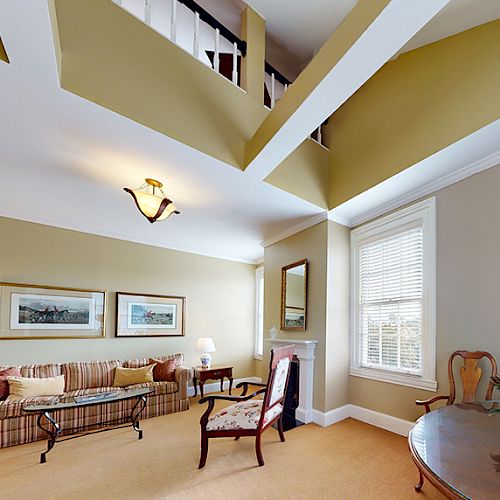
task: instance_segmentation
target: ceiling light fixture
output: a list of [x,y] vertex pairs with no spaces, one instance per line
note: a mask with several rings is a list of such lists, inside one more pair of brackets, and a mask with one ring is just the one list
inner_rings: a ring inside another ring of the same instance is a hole
[[140,212],[147,218],[150,223],[167,219],[173,213],[178,214],[180,213],[176,208],[172,201],[166,196],[162,190],[163,184],[155,179],[146,178],[145,183],[138,188],[133,190],[128,188],[123,189],[132,196]]

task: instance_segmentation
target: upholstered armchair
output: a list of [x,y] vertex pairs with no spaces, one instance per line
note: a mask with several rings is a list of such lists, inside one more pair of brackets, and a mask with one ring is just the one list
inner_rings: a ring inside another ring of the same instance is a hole
[[[246,395],[249,383],[245,382],[238,384],[236,388],[244,388],[241,396],[212,395],[200,399],[199,404],[208,403],[208,407],[200,419],[201,431],[201,453],[199,468],[204,468],[208,452],[208,443],[210,438],[227,437],[234,437],[237,441],[240,437],[251,436],[255,437],[255,448],[259,466],[264,466],[264,461],[261,448],[261,434],[277,421],[277,428],[281,441],[285,441],[282,424],[283,406],[289,375],[294,345],[274,349],[271,354],[269,378],[267,384],[250,384],[262,387],[251,395]],[[211,415],[214,408],[215,402],[220,400],[229,401],[233,404]],[[259,395],[263,395],[263,399],[253,399]]]
[[456,395],[456,390],[453,369],[453,361],[458,356],[462,357],[464,364],[460,368],[460,376],[463,388],[463,395],[462,402],[469,403],[476,401],[476,396],[477,390],[482,374],[482,370],[478,365],[483,356],[489,360],[491,367],[491,372],[485,398],[487,400],[491,399],[497,372],[497,365],[495,359],[490,353],[481,351],[472,352],[466,351],[455,351],[450,357],[448,363],[448,374],[450,389],[449,395],[445,396],[438,396],[425,400],[418,400],[414,403],[419,406],[424,406],[426,414],[431,411],[430,405],[441,400],[447,400],[446,405],[450,405],[454,403]]

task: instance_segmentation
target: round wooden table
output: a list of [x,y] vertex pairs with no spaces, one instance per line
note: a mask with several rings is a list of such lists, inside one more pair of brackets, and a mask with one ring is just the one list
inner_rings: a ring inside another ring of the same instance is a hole
[[424,477],[449,498],[472,499],[500,499],[500,413],[495,413],[491,410],[500,409],[500,402],[486,402],[475,404],[457,404],[444,407],[424,415],[410,432],[408,439],[411,455],[420,472],[420,483],[414,488],[418,491],[421,489]]

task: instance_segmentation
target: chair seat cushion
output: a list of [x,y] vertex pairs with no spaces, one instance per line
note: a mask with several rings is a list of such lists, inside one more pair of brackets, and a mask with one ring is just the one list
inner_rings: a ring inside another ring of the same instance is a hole
[[[257,429],[261,414],[263,401],[261,400],[248,400],[250,401],[239,402],[225,408],[214,414],[209,420],[206,427],[207,431],[226,430],[239,430],[243,429],[248,430]],[[282,405],[278,404],[267,411],[264,420],[264,427],[277,416],[282,412]]]

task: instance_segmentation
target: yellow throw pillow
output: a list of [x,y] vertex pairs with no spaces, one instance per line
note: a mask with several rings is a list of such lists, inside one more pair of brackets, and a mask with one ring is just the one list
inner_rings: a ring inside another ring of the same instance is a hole
[[153,370],[157,363],[149,365],[139,368],[128,368],[118,367],[116,368],[113,386],[118,387],[124,387],[135,384],[153,382]]
[[65,380],[64,374],[59,376],[44,378],[34,378],[11,376],[7,378],[9,385],[9,396],[12,399],[17,399],[41,396],[58,396],[64,394]]

